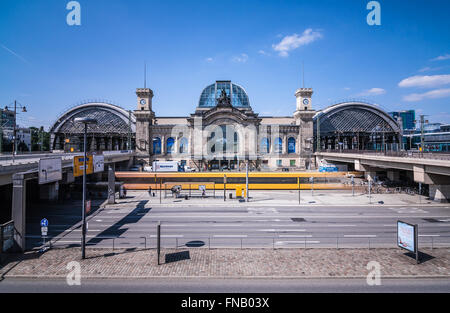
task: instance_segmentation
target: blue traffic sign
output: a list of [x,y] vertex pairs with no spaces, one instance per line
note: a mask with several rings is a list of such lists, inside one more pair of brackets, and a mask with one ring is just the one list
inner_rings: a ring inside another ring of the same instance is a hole
[[45,217],[44,219],[42,219],[40,223],[41,227],[48,227],[48,221]]

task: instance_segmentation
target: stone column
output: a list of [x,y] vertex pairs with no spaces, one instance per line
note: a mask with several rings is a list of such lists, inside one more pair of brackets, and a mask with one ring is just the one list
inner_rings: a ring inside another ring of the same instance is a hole
[[161,155],[165,155],[166,153],[166,137],[167,136],[163,135],[161,137]]
[[387,171],[387,176],[390,181],[397,182],[400,180],[400,176],[398,171]]

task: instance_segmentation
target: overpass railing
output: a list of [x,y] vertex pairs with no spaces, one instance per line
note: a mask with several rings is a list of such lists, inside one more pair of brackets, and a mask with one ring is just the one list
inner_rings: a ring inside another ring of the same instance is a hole
[[390,150],[384,151],[362,150],[332,149],[322,150],[317,153],[331,153],[354,154],[370,155],[379,156],[401,157],[408,158],[427,159],[440,160],[450,160],[450,153],[436,152],[429,152],[407,151],[394,151]]

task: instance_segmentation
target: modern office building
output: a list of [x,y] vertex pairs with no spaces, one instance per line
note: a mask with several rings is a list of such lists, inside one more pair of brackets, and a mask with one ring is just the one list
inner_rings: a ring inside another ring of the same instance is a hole
[[415,110],[402,110],[404,111],[389,112],[389,113],[396,121],[401,122],[402,129],[405,131],[406,130],[412,130],[416,129],[416,123]]

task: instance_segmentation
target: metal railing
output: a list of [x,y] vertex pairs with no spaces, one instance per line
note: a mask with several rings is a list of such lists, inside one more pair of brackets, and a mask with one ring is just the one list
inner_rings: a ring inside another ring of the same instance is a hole
[[411,151],[407,151],[403,150],[399,151],[387,150],[388,151],[365,150],[361,150],[339,149],[324,149],[317,153],[332,153],[355,154],[369,155],[384,156],[396,157],[413,158],[422,159],[445,160],[450,160],[450,153],[425,152]]
[[[165,235],[161,236],[161,247],[167,249],[195,248],[218,249],[293,249],[311,249],[315,248],[342,249],[350,248],[361,249],[388,248],[396,248],[397,239],[396,235],[364,235],[351,234],[347,235],[314,236],[312,235],[290,236],[248,236],[228,235],[232,237],[212,235],[206,236],[205,235],[184,237]],[[127,237],[121,236],[94,236],[87,240],[86,246],[91,248],[116,250],[121,249],[157,249],[157,239],[156,235],[146,236]],[[446,236],[434,234],[424,234],[419,236],[419,248],[428,248],[432,250],[436,248],[446,248],[450,247],[450,235]],[[52,248],[64,248],[77,246],[81,246],[81,238],[77,237],[52,238],[46,242],[45,246]],[[33,249],[42,249],[45,245],[41,245],[37,242]],[[35,239],[40,236],[27,236]],[[71,243],[66,242],[71,239]]]

